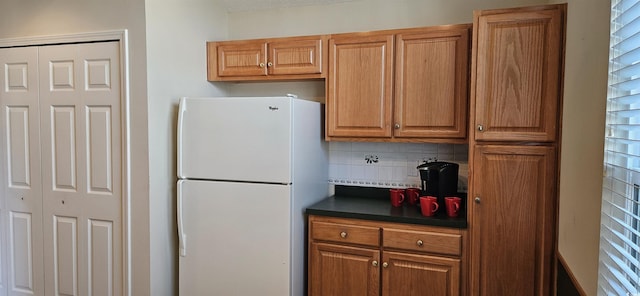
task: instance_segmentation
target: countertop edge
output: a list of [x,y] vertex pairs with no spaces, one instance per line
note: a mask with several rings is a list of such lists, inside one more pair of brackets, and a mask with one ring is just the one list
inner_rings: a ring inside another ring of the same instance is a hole
[[[310,206],[305,209],[305,215],[311,215],[344,218],[350,218],[375,221],[379,221],[432,226],[465,229],[469,226],[465,218],[451,218],[441,215],[437,217],[426,217],[411,213],[408,205],[404,205],[403,208],[392,208],[387,199],[338,196],[334,195],[326,198],[313,205]],[[466,216],[465,211],[461,215]],[[388,213],[395,211],[397,213]]]

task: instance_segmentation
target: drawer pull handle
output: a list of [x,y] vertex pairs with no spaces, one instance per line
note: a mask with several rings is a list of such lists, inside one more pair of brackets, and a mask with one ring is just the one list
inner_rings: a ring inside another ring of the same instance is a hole
[[424,243],[423,242],[422,240],[419,240],[416,242],[417,246],[422,247]]
[[388,263],[386,262],[383,263],[383,268],[387,268],[388,267]]
[[372,263],[373,266],[376,267],[378,266],[378,262],[374,260]]
[[343,232],[340,233],[340,237],[342,238],[346,238],[348,234],[347,233],[343,231]]

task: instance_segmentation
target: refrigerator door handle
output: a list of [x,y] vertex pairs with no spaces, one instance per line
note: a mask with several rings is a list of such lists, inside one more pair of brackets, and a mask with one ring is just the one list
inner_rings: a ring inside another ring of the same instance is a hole
[[177,219],[179,246],[179,255],[182,257],[186,257],[186,235],[184,232],[183,226],[182,207],[182,189],[179,183],[178,185],[177,200]]
[[183,171],[182,170],[182,159],[181,161],[182,155],[182,145],[183,141],[182,140],[183,130],[184,118],[184,114],[187,108],[185,99],[184,97],[180,99],[178,116],[177,135],[177,174],[179,178],[182,178]]

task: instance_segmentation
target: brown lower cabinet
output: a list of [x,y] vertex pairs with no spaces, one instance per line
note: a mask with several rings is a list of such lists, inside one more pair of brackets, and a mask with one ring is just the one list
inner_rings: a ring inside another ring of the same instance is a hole
[[379,266],[380,258],[380,251],[376,249],[314,242],[310,247],[310,291],[309,295],[365,295],[370,296],[379,295],[380,279],[380,270]]
[[556,149],[552,146],[485,145],[475,145],[474,150],[474,162],[476,169],[473,175],[473,193],[474,201],[470,207],[471,251],[470,270],[472,295],[508,295],[535,296],[552,295],[554,275],[553,271],[555,247],[556,184]]
[[458,229],[354,219],[309,216],[309,296],[367,295],[400,296],[418,295],[451,296],[463,295],[463,270],[465,229]]

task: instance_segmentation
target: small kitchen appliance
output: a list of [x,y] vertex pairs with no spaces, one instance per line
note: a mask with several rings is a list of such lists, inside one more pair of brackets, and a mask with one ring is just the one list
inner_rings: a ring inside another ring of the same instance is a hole
[[457,163],[434,161],[436,162],[425,162],[417,167],[420,173],[422,188],[422,196],[432,196],[437,197],[440,208],[444,208],[444,198],[448,196],[457,196],[457,190],[459,166]]

